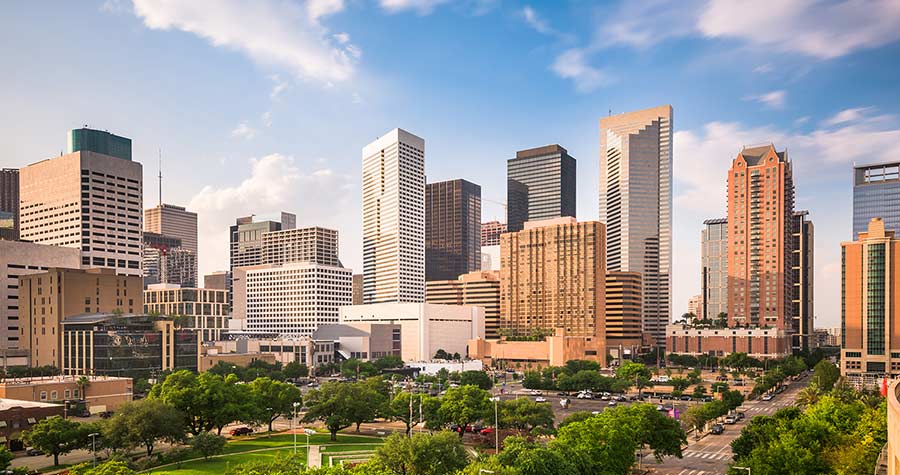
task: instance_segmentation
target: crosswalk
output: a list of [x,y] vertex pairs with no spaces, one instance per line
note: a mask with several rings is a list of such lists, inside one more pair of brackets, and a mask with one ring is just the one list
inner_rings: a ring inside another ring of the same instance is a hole
[[683,458],[691,458],[707,460],[731,460],[731,455],[730,450],[722,453],[713,453],[697,451],[689,450],[683,452]]
[[678,475],[713,475],[715,472],[701,470],[697,470],[685,469],[678,473]]

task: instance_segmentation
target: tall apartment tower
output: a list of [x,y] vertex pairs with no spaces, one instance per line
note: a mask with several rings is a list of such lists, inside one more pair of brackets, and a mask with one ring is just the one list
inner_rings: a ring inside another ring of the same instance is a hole
[[363,299],[366,304],[388,302],[424,302],[425,292],[425,144],[423,139],[401,129],[394,129],[362,148],[363,266]]
[[814,228],[813,223],[808,217],[808,211],[796,211],[793,216],[792,227],[793,246],[792,250],[793,256],[792,270],[793,274],[793,293],[792,298],[793,328],[794,332],[792,346],[795,351],[808,350],[814,337]]
[[461,275],[481,269],[481,186],[461,179],[447,181],[427,184],[425,190],[425,206],[426,216],[425,245],[426,281],[455,279]]
[[[20,170],[20,239],[42,244],[81,248],[83,266],[113,268],[125,275],[141,276],[142,216],[142,164],[130,160],[130,140],[100,131],[78,129],[69,136],[77,151],[31,164]],[[75,139],[80,136],[93,136],[93,132],[110,139],[116,146],[95,147],[117,155],[108,155],[88,150],[84,145],[95,145],[91,140]]]
[[188,211],[183,207],[169,204],[161,204],[155,207],[144,210],[144,231],[147,231],[177,238],[181,240],[183,248],[187,249],[196,254],[198,253],[198,234],[197,225],[198,221],[196,213]]
[[607,225],[607,267],[610,271],[639,272],[642,276],[642,310],[643,330],[653,336],[661,346],[665,340],[665,330],[671,314],[672,175],[672,155],[673,111],[670,105],[606,117],[600,120],[600,221]]
[[893,230],[887,230],[884,221],[874,217],[870,222],[867,231],[861,232],[856,241],[841,243],[842,256],[841,287],[841,374],[856,382],[871,384],[885,377],[893,379],[900,377],[900,300],[894,298],[900,274],[900,243]]
[[853,187],[853,204],[852,239],[856,239],[860,232],[865,232],[872,218],[881,218],[886,229],[894,231],[900,231],[900,162],[888,162],[878,164],[854,166]]
[[535,331],[553,332],[556,328],[564,328],[569,336],[605,338],[606,327],[605,310],[605,226],[598,221],[578,222],[573,216],[527,223],[522,231],[507,233],[501,236],[501,314],[500,331],[525,337]]
[[728,312],[727,303],[728,261],[728,222],[727,218],[705,219],[701,233],[701,296],[699,312],[695,315],[700,319],[716,320],[720,314]]
[[507,227],[510,232],[523,230],[525,222],[556,218],[565,216],[576,217],[576,162],[563,147],[555,144],[531,149],[518,151],[516,157],[507,161]]
[[18,240],[19,236],[19,169],[4,168],[0,170],[0,239],[13,240]]
[[794,190],[791,164],[786,151],[777,152],[772,143],[759,146],[745,147],[733,161],[728,177],[728,326],[768,326],[793,332],[793,250]]

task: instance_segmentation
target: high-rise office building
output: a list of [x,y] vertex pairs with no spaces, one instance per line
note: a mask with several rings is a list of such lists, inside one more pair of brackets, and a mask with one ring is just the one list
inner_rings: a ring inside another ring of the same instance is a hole
[[485,339],[496,339],[500,337],[499,331],[500,323],[500,279],[499,272],[485,271],[475,271],[460,276],[456,279],[432,281],[426,282],[426,303],[452,305],[464,305],[477,306],[484,309],[484,331]]
[[500,331],[519,336],[526,336],[538,331],[552,335],[557,328],[563,328],[568,336],[605,339],[605,286],[606,278],[604,225],[598,221],[578,222],[572,216],[526,223],[522,231],[506,233],[501,238],[501,318]]
[[67,153],[72,153],[82,151],[87,151],[114,157],[129,161],[132,161],[132,144],[131,139],[115,135],[105,131],[90,129],[86,127],[79,129],[71,129],[67,138]]
[[198,255],[198,245],[197,214],[186,210],[184,207],[168,204],[161,204],[155,207],[144,210],[144,231],[156,233],[166,236],[175,237],[181,240],[181,246]]
[[368,304],[386,302],[424,302],[425,289],[425,143],[423,139],[401,129],[395,129],[362,148],[363,174],[362,178],[364,303]]
[[672,172],[673,111],[670,105],[605,117],[600,120],[600,221],[607,225],[607,268],[611,271],[641,272],[643,289],[642,319],[644,331],[652,335],[661,345],[665,337],[665,329],[670,320],[671,306]]
[[192,251],[182,246],[182,239],[164,235],[153,232],[145,231],[143,237],[144,242],[142,258],[142,267],[145,286],[162,283],[179,285],[183,287],[197,287],[197,255]]
[[426,212],[425,249],[426,281],[455,279],[461,275],[481,268],[481,189],[479,185],[460,179],[447,181],[427,184],[425,208]]
[[871,219],[876,217],[882,219],[886,229],[900,232],[900,162],[894,162],[858,166],[854,167],[852,239],[856,239],[860,232],[865,232]]
[[699,311],[696,315],[700,319],[716,320],[720,314],[728,312],[727,305],[728,259],[727,251],[728,247],[728,223],[726,218],[706,219],[701,234],[701,297]]
[[767,326],[792,332],[793,322],[793,251],[794,189],[792,177],[792,166],[786,151],[777,152],[772,143],[760,146],[744,147],[733,161],[728,176],[728,245],[728,326],[739,325],[757,327]]
[[215,271],[204,276],[203,287],[207,289],[227,290],[230,282],[230,272],[226,271]]
[[363,305],[363,274],[353,274],[352,279],[352,305]]
[[797,351],[810,349],[813,342],[814,333],[814,227],[812,222],[808,217],[808,211],[798,211],[794,213],[792,222],[793,254],[793,261],[792,265],[793,279],[792,311],[793,315],[793,348]]
[[642,345],[642,328],[641,313],[642,309],[641,286],[641,274],[636,272],[608,272],[605,279],[605,304],[606,338],[610,347],[619,345],[630,347]]
[[884,377],[892,379],[900,377],[900,300],[893,298],[900,283],[900,242],[893,231],[887,229],[883,220],[874,217],[870,222],[867,231],[861,232],[855,241],[841,243],[842,257],[841,284],[841,374],[856,382],[872,384]]
[[279,264],[305,261],[334,266],[340,266],[338,255],[338,231],[321,227],[308,227],[266,232],[262,234],[262,264]]
[[[234,268],[239,267],[264,264],[263,251],[263,237],[265,233],[287,229],[294,229],[295,215],[289,213],[281,212],[281,221],[268,221],[254,222],[253,216],[237,218],[235,225],[230,226],[230,269],[233,273]],[[291,223],[289,227],[284,223]]]
[[[141,276],[142,222],[142,164],[124,158],[82,150],[34,163],[20,169],[20,239],[43,244],[80,248],[82,252],[82,264],[86,266],[115,268],[121,274]],[[88,129],[77,129],[84,133]]]
[[507,225],[495,220],[487,222],[481,224],[481,247],[490,246],[496,246],[500,244],[500,236],[507,231]]
[[0,170],[0,239],[13,240],[17,240],[19,236],[19,169],[4,168]]
[[180,327],[196,330],[201,342],[220,340],[222,334],[228,327],[228,317],[227,294],[224,289],[188,288],[173,284],[162,283],[149,286],[143,293],[143,311],[148,314],[166,315],[172,317],[179,316],[186,317],[186,321],[182,323]]
[[510,232],[522,230],[525,222],[569,216],[576,217],[576,160],[570,156],[565,148],[555,144],[531,149],[518,151],[516,157],[507,161],[507,227]]

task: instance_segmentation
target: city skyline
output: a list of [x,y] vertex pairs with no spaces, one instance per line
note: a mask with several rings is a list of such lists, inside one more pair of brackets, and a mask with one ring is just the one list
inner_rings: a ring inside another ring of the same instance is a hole
[[[163,149],[164,200],[200,214],[200,274],[228,268],[228,225],[251,212],[272,217],[282,209],[297,209],[299,226],[317,225],[340,230],[343,263],[362,273],[359,149],[383,131],[399,126],[415,131],[429,142],[428,182],[464,177],[483,186],[484,222],[502,216],[502,208],[489,200],[505,201],[505,160],[515,151],[536,143],[562,143],[578,161],[578,220],[597,220],[598,149],[595,122],[607,115],[670,102],[680,115],[674,138],[673,316],[684,313],[688,296],[699,293],[700,246],[698,236],[704,219],[725,216],[723,177],[740,146],[771,141],[790,150],[796,168],[798,209],[809,209],[816,221],[817,327],[836,326],[839,320],[835,295],[839,295],[840,247],[850,230],[852,165],[886,160],[900,145],[900,98],[885,93],[895,68],[885,66],[898,54],[897,33],[883,27],[897,18],[875,7],[856,20],[867,25],[865,36],[851,38],[844,22],[827,22],[837,14],[830,8],[816,13],[819,22],[795,22],[789,8],[769,19],[790,26],[791,37],[767,39],[762,46],[715,17],[723,11],[689,9],[658,37],[644,35],[660,18],[647,12],[594,40],[596,25],[625,18],[629,7],[610,3],[587,9],[499,3],[476,13],[475,4],[392,11],[373,2],[344,6],[308,17],[256,15],[254,21],[297,22],[300,38],[286,43],[300,53],[297,64],[248,48],[239,31],[228,37],[176,7],[99,0],[93,8],[58,4],[56,15],[44,15],[42,5],[16,5],[9,8],[11,28],[4,33],[3,55],[23,66],[14,77],[3,78],[6,103],[31,106],[23,116],[4,118],[2,124],[16,139],[1,166],[18,168],[56,155],[66,145],[62,133],[85,123],[134,140],[134,160],[144,165],[144,205],[156,203],[157,151]],[[418,71],[388,69],[447,42],[451,23],[471,33],[462,43],[465,60],[477,64],[500,57],[495,78],[448,67],[458,75],[445,79],[444,58],[427,58]],[[646,79],[629,77],[649,61],[651,72],[671,68],[670,83],[648,90]],[[45,72],[59,68],[93,70],[69,79],[71,88],[52,87]],[[430,30],[436,34],[397,56],[391,45]],[[28,22],[16,19],[37,15],[47,17],[50,36],[27,30]],[[554,122],[538,119],[538,112],[562,104],[568,114]],[[50,64],[34,48],[56,48],[62,53]],[[524,46],[501,50],[495,35],[507,36]],[[236,17],[236,5],[224,1],[221,8],[225,23]],[[323,43],[340,53],[336,64],[319,52]],[[130,51],[179,50],[173,55],[124,54]],[[417,99],[393,108],[383,106],[407,94]],[[818,35],[833,39],[825,49],[808,40]],[[75,53],[89,45],[98,49],[94,58]],[[734,47],[741,49],[740,61],[722,57]],[[391,32],[399,21],[409,24],[410,32]],[[64,26],[73,20],[86,27],[75,33]],[[99,41],[113,33],[122,39],[116,45]],[[539,92],[546,93],[526,106],[518,102]],[[684,54],[682,59],[661,59],[675,49]],[[531,74],[528,84],[516,79],[525,69]],[[129,87],[113,87],[133,72]],[[260,2],[275,12],[285,5]],[[486,126],[504,119],[504,130]],[[830,90],[842,90],[840,97],[825,97]],[[501,24],[498,32],[488,32],[488,24]],[[474,51],[477,44],[491,44],[485,51]],[[194,84],[216,84],[200,91]]]

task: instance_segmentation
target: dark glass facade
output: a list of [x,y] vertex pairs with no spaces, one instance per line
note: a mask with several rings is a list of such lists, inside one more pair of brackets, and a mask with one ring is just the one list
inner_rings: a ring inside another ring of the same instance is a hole
[[868,258],[866,288],[866,331],[867,353],[871,355],[885,355],[885,244],[873,244],[868,247]]
[[5,168],[0,170],[0,239],[13,240],[18,240],[19,236],[18,230],[19,210],[19,169],[13,169]]
[[115,135],[105,131],[96,130],[85,128],[71,130],[69,140],[69,153],[81,151],[88,151],[102,154],[126,160],[132,160],[132,144],[131,139]]
[[555,144],[517,152],[516,158],[508,160],[507,219],[508,233],[523,230],[525,221],[530,221],[568,216],[576,217],[576,162],[563,147]]
[[479,185],[460,179],[427,184],[425,201],[426,217],[425,247],[426,281],[455,279],[463,274],[480,269],[481,237],[481,189]]
[[859,232],[865,232],[871,219],[877,217],[883,219],[886,230],[900,232],[900,162],[854,167],[853,209],[852,240],[857,240]]

